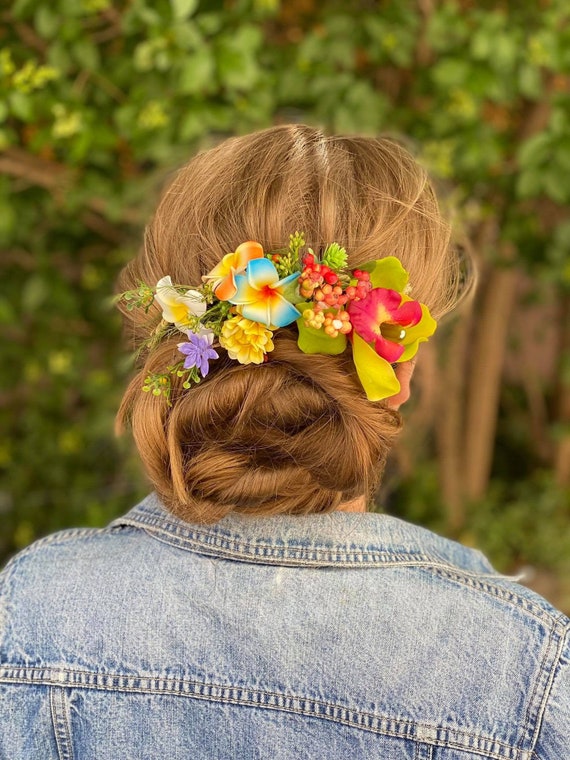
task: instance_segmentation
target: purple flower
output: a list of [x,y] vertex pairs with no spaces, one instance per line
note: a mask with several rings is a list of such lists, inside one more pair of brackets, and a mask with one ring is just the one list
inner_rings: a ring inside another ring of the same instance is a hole
[[178,344],[178,349],[181,353],[186,355],[184,362],[184,369],[198,368],[202,377],[206,377],[209,371],[209,360],[219,358],[217,352],[211,347],[214,336],[213,332],[204,330],[202,333],[198,334],[190,332],[187,333],[189,341]]

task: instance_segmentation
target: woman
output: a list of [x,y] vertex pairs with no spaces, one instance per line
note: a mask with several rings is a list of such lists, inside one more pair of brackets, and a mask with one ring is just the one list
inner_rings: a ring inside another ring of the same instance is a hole
[[106,529],[66,531],[38,542],[13,560],[2,575],[0,617],[0,755],[11,760],[59,758],[362,758],[554,760],[570,757],[570,621],[536,594],[495,573],[484,556],[422,529],[366,509],[401,421],[397,409],[407,397],[418,344],[433,334],[436,319],[452,308],[458,299],[459,265],[425,173],[402,147],[386,139],[328,137],[307,126],[283,126],[228,141],[192,160],[173,180],[147,230],[143,250],[122,272],[119,285],[127,332],[139,350],[139,370],[127,390],[118,415],[119,428],[129,423],[155,493]]

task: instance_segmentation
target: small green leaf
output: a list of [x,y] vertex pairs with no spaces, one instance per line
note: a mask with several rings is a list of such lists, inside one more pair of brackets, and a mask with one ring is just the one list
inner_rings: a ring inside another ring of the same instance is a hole
[[471,64],[465,60],[457,58],[444,58],[434,66],[431,73],[433,78],[436,83],[445,88],[454,87],[459,87],[465,83],[469,74]]
[[173,12],[174,18],[178,20],[182,20],[187,18],[195,12],[198,6],[198,0],[170,0]]
[[9,94],[9,100],[12,114],[22,121],[27,122],[32,121],[33,117],[33,102],[30,96],[21,92],[13,91]]
[[50,39],[55,36],[60,27],[61,19],[59,15],[51,9],[49,5],[45,3],[41,3],[38,8],[35,15],[35,25],[37,30],[41,36]]
[[79,65],[84,69],[88,71],[97,71],[100,67],[100,61],[99,48],[87,39],[80,39],[73,46],[73,56]]
[[203,48],[194,54],[187,56],[184,62],[180,74],[178,91],[184,94],[192,94],[210,92],[215,81],[215,71],[213,58],[208,48]]

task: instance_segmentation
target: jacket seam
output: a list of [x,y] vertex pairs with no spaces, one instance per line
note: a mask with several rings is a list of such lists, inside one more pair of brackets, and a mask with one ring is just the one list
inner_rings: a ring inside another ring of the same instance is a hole
[[68,715],[64,689],[60,687],[51,686],[49,691],[50,707],[53,728],[58,752],[59,760],[73,760],[73,751],[71,737],[71,728]]
[[[219,536],[210,533],[182,532],[175,526],[157,524],[153,521],[131,520],[120,523],[140,529],[152,537],[168,539],[177,542],[176,546],[186,546],[189,551],[200,551],[207,550],[212,551],[221,550],[239,559],[265,558],[270,559],[275,553],[281,560],[284,551],[291,555],[291,559],[296,561],[304,555],[311,554],[338,562],[341,555],[361,558],[359,565],[371,560],[365,559],[370,556],[387,557],[397,562],[399,557],[415,560],[415,559],[432,560],[435,558],[419,552],[387,552],[357,549],[340,549],[321,547],[310,547],[270,544],[257,544],[241,541],[235,537]],[[332,556],[336,554],[336,559]]]
[[102,533],[104,529],[92,528],[72,528],[65,530],[59,531],[41,538],[33,542],[9,559],[0,572],[0,579],[4,576],[9,576],[20,561],[37,552],[38,549],[54,544],[63,543],[70,539],[82,538]]
[[553,624],[558,631],[565,628],[567,619],[565,615],[558,611],[553,614],[520,595],[506,589],[490,581],[483,580],[480,574],[474,574],[448,566],[434,565],[430,569],[434,574],[438,574],[463,585],[475,588],[503,601],[514,604],[516,608],[525,612],[532,616],[537,622]]
[[[67,688],[81,688],[139,694],[163,694],[284,712],[331,721],[352,727],[391,737],[421,742],[434,746],[463,750],[482,755],[489,760],[530,760],[530,754],[510,744],[466,730],[440,727],[387,717],[326,701],[272,691],[240,686],[221,685],[193,680],[104,674],[69,669],[29,668],[0,668],[0,682],[53,686],[63,693],[62,682],[66,682]],[[72,747],[68,724],[66,733],[62,733],[62,739],[68,742],[67,746]],[[61,760],[72,760],[72,755],[61,754]]]
[[[138,526],[142,531],[152,538],[177,548],[181,548],[193,553],[236,561],[297,566],[324,566],[360,568],[416,564],[420,563],[433,564],[434,559],[419,553],[405,553],[393,554],[386,552],[362,551],[356,550],[352,552],[348,550],[336,553],[332,550],[313,547],[309,551],[303,548],[287,547],[288,556],[283,554],[283,548],[266,546],[252,547],[254,550],[248,553],[249,545],[244,546],[245,551],[212,545],[206,545],[196,542],[191,544],[177,536],[173,536],[167,532],[157,532],[146,527]],[[313,558],[307,554],[321,555]]]
[[553,662],[553,667],[551,667],[545,687],[542,695],[542,699],[536,714],[536,721],[530,747],[532,754],[532,758],[537,757],[535,749],[539,739],[543,721],[548,701],[550,697],[554,683],[557,669],[558,669],[566,645],[570,645],[570,625],[568,625],[564,634],[561,638]]

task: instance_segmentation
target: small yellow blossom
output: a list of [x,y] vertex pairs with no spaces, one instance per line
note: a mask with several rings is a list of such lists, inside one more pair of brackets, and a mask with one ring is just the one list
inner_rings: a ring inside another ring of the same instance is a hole
[[[34,62],[29,60],[19,69],[12,74],[12,85],[14,89],[25,94],[32,92],[33,90],[40,89],[46,84],[58,78],[60,72],[52,66],[39,65]],[[10,64],[9,58],[3,61],[3,68]]]
[[230,358],[244,364],[261,364],[264,360],[266,354],[275,348],[272,339],[273,335],[272,331],[262,324],[239,315],[225,321],[223,325],[220,339],[220,345],[227,350]]
[[142,129],[149,130],[157,129],[168,124],[170,119],[163,105],[157,101],[150,101],[142,110],[139,114],[138,119],[138,124]]
[[82,117],[79,112],[69,112],[64,105],[57,103],[51,108],[55,118],[52,128],[52,134],[54,138],[59,139],[69,138],[82,131],[83,127]]

